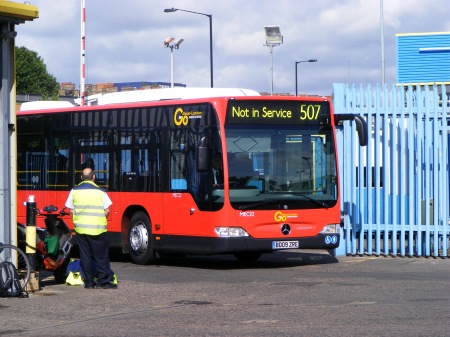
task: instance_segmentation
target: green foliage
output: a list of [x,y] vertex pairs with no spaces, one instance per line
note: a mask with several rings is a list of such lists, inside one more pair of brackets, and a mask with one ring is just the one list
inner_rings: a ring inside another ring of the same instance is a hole
[[29,94],[37,94],[42,96],[43,100],[49,100],[47,99],[58,100],[59,85],[55,77],[47,72],[47,68],[42,58],[35,52],[30,50],[25,47],[15,47],[16,69],[16,90],[18,93]]

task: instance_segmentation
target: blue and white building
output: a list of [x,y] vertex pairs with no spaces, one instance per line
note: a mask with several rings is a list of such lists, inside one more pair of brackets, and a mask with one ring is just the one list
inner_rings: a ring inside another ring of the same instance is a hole
[[397,84],[401,85],[426,86],[450,84],[450,32],[442,32],[438,33],[422,33],[396,34],[397,54]]

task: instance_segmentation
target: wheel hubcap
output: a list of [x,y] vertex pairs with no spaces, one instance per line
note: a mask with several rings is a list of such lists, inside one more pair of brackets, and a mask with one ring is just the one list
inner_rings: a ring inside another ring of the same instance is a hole
[[140,254],[144,253],[146,250],[148,246],[148,232],[146,226],[141,222],[139,222],[131,229],[130,234],[130,245],[133,250],[134,251]]

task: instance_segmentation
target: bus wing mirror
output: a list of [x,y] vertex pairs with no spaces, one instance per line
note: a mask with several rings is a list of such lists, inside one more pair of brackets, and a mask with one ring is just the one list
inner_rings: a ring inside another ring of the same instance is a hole
[[197,171],[202,172],[207,172],[209,168],[209,162],[210,164],[209,155],[209,151],[208,149],[206,137],[203,137],[200,142],[200,144],[197,150],[197,156],[196,160],[197,164]]
[[335,124],[337,125],[346,120],[351,120],[355,121],[359,139],[360,146],[366,146],[368,142],[368,129],[367,124],[363,117],[359,115],[353,114],[337,114],[333,117],[335,117]]

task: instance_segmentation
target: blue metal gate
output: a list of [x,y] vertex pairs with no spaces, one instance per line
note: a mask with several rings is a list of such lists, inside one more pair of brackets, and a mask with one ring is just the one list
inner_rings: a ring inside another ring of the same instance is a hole
[[341,84],[334,84],[334,101],[335,113],[354,113],[363,116],[368,124],[369,142],[367,147],[359,147],[354,123],[346,122],[337,133],[339,164],[341,179],[341,208],[343,224],[340,248],[336,249],[336,255],[372,254],[377,255],[450,257],[449,196],[449,130],[448,121],[450,103],[444,85],[430,88],[407,86],[378,87],[374,88],[370,86],[357,88]]

